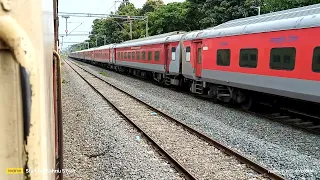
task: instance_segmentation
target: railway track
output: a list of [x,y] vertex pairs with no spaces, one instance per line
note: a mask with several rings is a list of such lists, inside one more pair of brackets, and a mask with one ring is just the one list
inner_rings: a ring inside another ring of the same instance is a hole
[[[287,125],[306,132],[309,133],[313,134],[320,135],[320,117],[300,112],[293,109],[287,108],[279,108],[279,109],[271,107],[270,105],[258,102],[256,105],[259,106],[253,110],[245,110],[242,108],[238,106],[231,104],[220,102],[214,102],[221,105],[227,108],[232,108],[238,111],[249,113],[258,117],[265,118],[282,124]],[[205,95],[200,95],[194,94],[188,91],[179,90],[172,88],[171,87],[172,90],[177,91],[181,93],[185,93],[192,96],[195,96],[202,99],[206,101],[210,101],[209,97]]]
[[[313,134],[320,135],[320,117],[315,116],[304,113],[287,108],[284,108],[278,109],[270,107],[270,105],[262,103],[257,103],[258,108],[254,110],[245,110],[238,106],[233,105],[231,104],[220,102],[215,102],[227,108],[232,108],[238,111],[249,113],[258,117],[265,118],[282,124],[287,125],[300,130]],[[194,94],[188,91],[178,90],[174,88],[171,88],[171,90],[177,91],[181,93],[185,93],[189,95],[198,97],[199,98],[206,101],[210,101],[210,97],[209,99],[208,96]]]
[[[226,104],[222,102],[215,102],[228,108],[232,108],[236,110],[252,114],[258,117],[265,118],[282,124],[287,125],[306,132],[313,134],[320,135],[320,117],[313,116],[311,115],[296,111],[292,109],[284,109],[286,108],[279,109],[273,108],[266,104],[261,103],[257,103],[260,107],[253,111],[251,110],[245,110],[236,106],[230,104]],[[170,89],[181,93],[185,93],[192,96],[195,96],[202,99],[202,100],[211,101],[209,100],[211,99],[204,95],[200,95],[194,94],[188,91],[183,90],[174,88],[170,88]],[[145,79],[138,78],[140,79],[145,81]],[[93,65],[96,66],[98,65]]]
[[265,107],[264,108],[261,112],[252,112],[256,114],[255,115],[263,117],[273,121],[279,122],[279,123],[291,126],[298,129],[305,131],[309,133],[320,135],[320,121],[319,117],[309,116],[311,115],[301,113],[291,109],[277,109],[271,108],[265,105],[261,105]]
[[86,83],[115,109],[120,114],[129,122],[145,135],[144,136],[175,166],[177,170],[183,174],[188,179],[284,179],[283,177],[270,171],[261,165],[243,156],[237,152],[212,139],[204,134],[188,126],[180,121],[175,119],[158,109],[152,107],[113,85],[89,72],[78,65],[66,60],[66,62]]

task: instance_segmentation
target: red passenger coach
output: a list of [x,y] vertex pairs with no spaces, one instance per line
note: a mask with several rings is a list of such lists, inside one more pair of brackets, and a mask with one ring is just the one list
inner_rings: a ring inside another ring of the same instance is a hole
[[95,60],[94,57],[94,49],[87,49],[89,50],[85,50],[85,59],[90,61],[94,61]]
[[126,42],[119,44],[114,47],[116,52],[116,69],[121,72],[125,71],[129,71],[136,75],[142,76],[146,76],[151,73],[152,76],[156,81],[165,83],[170,84],[178,85],[182,80],[178,79],[181,73],[180,62],[180,54],[176,54],[177,48],[180,48],[179,44],[182,36],[181,32],[172,32],[172,33],[155,36],[150,37]]
[[[186,35],[183,42],[185,50],[186,57],[183,61],[183,76],[191,79],[191,91],[200,94],[207,93],[212,96],[226,102],[234,101],[247,106],[251,106],[252,98],[257,98],[264,97],[264,94],[255,95],[257,92],[266,94],[318,103],[320,102],[320,68],[320,35],[320,4],[294,9],[252,17],[235,20],[222,24],[216,27],[198,32],[192,32]],[[275,97],[266,96],[268,100],[275,101]]]
[[93,49],[94,53],[94,61],[98,63],[102,63],[108,65],[109,65],[114,61],[111,61],[111,58],[114,45],[112,44],[108,45],[107,45],[96,48]]
[[[320,33],[320,28],[308,28],[310,29],[288,30],[258,34],[255,34],[216,38],[217,39],[207,39],[203,40],[203,46],[207,47],[208,51],[203,51],[203,68],[209,70],[215,70],[266,76],[275,77],[293,78],[296,79],[320,81],[320,74],[316,71],[312,71],[313,50],[320,45],[320,36],[317,35]],[[218,63],[218,56],[222,56],[226,54],[230,55],[230,57],[222,58]],[[213,52],[211,50],[219,51],[217,56],[212,56]],[[273,56],[280,56],[280,60],[278,60]]]
[[116,46],[116,64],[120,66],[127,67],[138,68],[142,70],[151,71],[160,73],[164,73],[165,69],[164,67],[165,61],[165,53],[164,44],[153,44],[149,45],[133,46],[126,47],[122,47],[119,45],[120,47]]

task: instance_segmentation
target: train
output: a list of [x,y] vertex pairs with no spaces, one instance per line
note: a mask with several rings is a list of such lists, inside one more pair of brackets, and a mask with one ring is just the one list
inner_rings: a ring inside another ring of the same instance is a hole
[[316,34],[320,34],[320,4],[308,6],[233,20],[227,22],[211,28],[189,32],[179,31],[132,40],[79,51],[71,52],[68,57],[78,60],[85,61],[123,73],[127,73],[135,76],[148,77],[162,84],[173,86],[187,86],[192,93],[208,96],[215,101],[236,104],[247,110],[254,108],[257,102],[267,104],[273,107],[293,109],[299,107],[299,111],[307,111],[312,114],[316,113],[320,100],[320,37]]
[[16,0],[14,1],[1,1],[0,12],[0,104],[1,123],[0,128],[0,179],[6,180],[39,179],[62,179],[63,159],[62,121],[61,102],[61,92],[60,61],[58,31],[59,26],[58,7],[58,0]]

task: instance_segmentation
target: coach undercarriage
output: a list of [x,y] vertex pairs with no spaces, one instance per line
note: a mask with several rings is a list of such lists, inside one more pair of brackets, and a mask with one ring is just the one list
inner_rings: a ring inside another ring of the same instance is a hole
[[193,80],[187,79],[184,81],[189,84],[190,90],[190,92],[201,95],[205,95],[211,98],[215,101],[221,101],[227,103],[235,103],[240,105],[245,109],[250,109],[252,106],[252,98],[249,92],[249,91],[244,90],[233,87],[216,84],[211,83],[197,80]]
[[129,74],[138,77],[146,79],[151,79],[163,85],[170,86],[170,85],[177,86],[182,86],[182,77],[179,75],[173,75],[165,73],[153,72],[128,67],[120,66],[112,66],[108,64],[102,63],[95,64],[93,61],[90,63],[97,65],[113,70],[120,73]]
[[171,85],[176,86],[181,86],[182,84],[181,76],[173,75],[162,73],[153,72],[152,74],[153,76],[153,80],[154,80],[161,84],[169,86]]
[[303,116],[308,116],[314,118],[320,117],[320,113],[318,111],[320,105],[315,103],[299,100],[259,92],[242,89],[234,87],[217,84],[196,80],[188,79],[184,79],[184,82],[188,85],[190,92],[204,96],[211,99],[215,102],[220,101],[225,103],[232,104],[240,105],[242,109],[247,110],[259,109],[261,107],[267,107],[271,108],[275,110],[279,110],[296,114],[303,114]]

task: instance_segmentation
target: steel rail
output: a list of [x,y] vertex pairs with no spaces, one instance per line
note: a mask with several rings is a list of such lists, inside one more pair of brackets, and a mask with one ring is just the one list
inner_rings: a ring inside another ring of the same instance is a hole
[[[129,117],[128,117],[118,108],[101,93],[89,82],[77,71],[65,60],[66,64],[68,64],[71,69],[73,69],[74,72],[79,75],[81,79],[82,79],[103,99],[123,118],[141,132],[148,141],[152,143],[154,147],[159,150],[161,154],[165,156],[176,168],[175,169],[179,172],[183,174],[186,178],[187,179],[195,180],[196,179],[194,175],[190,172],[166,151],[165,149],[161,148],[162,147],[155,142],[155,141],[148,133],[144,132],[142,128],[138,125],[132,121],[131,121]],[[84,70],[84,71],[100,80],[102,79],[100,79]],[[74,65],[83,70],[82,68],[72,63]]]
[[214,140],[205,134],[199,131],[194,129],[181,121],[174,118],[163,111],[155,108],[143,101],[126,92],[103,79],[97,76],[76,64],[72,63],[73,64],[81,69],[86,72],[97,78],[116,89],[127,95],[148,107],[159,114],[168,119],[173,121],[179,125],[180,125],[190,132],[196,135],[200,138],[204,140],[208,143],[219,149],[229,155],[232,156],[236,157],[239,161],[245,164],[252,169],[258,172],[267,176],[272,179],[277,180],[284,180],[285,178],[269,170],[265,167],[257,162],[254,161],[244,156],[232,149],[215,140]]
[[[267,113],[258,112],[247,110],[246,110],[235,108],[237,110],[251,114],[261,118],[265,118],[271,121],[286,125],[301,131],[315,135],[320,135],[320,130],[319,117],[312,117],[307,114],[305,115],[299,112],[294,112],[293,110],[287,109],[289,110],[283,109],[274,109],[274,111]],[[309,122],[314,123],[309,126],[308,125],[304,125],[304,123],[308,123]],[[270,107],[263,104],[259,104],[262,106],[268,107]],[[280,118],[283,116],[288,116],[285,118]],[[273,115],[275,114],[280,114],[278,115]],[[297,120],[297,122],[295,121],[293,120]]]

